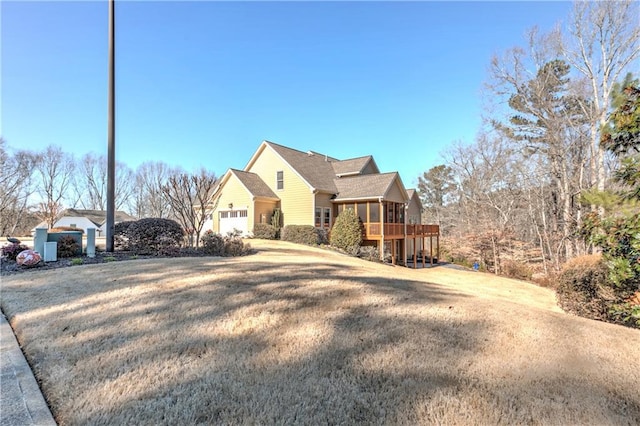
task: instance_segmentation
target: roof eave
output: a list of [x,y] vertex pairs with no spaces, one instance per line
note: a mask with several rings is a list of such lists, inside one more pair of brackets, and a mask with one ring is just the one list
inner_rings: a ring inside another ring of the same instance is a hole
[[384,201],[384,196],[374,195],[373,196],[355,197],[337,198],[333,200],[330,201],[333,202],[341,202],[354,201],[358,201],[369,200],[378,202],[380,201]]

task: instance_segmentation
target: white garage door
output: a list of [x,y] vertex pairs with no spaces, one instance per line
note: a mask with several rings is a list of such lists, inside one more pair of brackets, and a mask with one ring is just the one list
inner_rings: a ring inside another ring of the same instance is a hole
[[219,211],[219,232],[221,235],[225,235],[229,232],[233,232],[235,230],[241,231],[243,235],[248,234],[248,210],[231,210],[227,211]]

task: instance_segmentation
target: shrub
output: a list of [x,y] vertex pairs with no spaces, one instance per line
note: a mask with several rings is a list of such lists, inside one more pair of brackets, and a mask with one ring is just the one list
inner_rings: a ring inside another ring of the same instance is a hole
[[529,281],[532,278],[533,272],[529,266],[525,264],[512,260],[504,260],[502,263],[502,275],[507,277],[512,278]]
[[25,250],[29,250],[29,247],[23,244],[17,243],[11,243],[2,247],[1,251],[2,253],[2,257],[6,257],[9,260],[15,261],[18,254]]
[[136,221],[124,221],[115,224],[114,229],[114,248],[121,250],[130,250],[130,236],[129,232],[130,228]]
[[261,239],[274,240],[277,238],[278,229],[274,226],[270,224],[258,223],[260,224],[255,224],[253,231],[253,237]]
[[224,237],[208,229],[201,238],[201,249],[205,254],[213,256],[242,256],[248,254],[250,251],[250,246],[244,243],[243,239],[239,236],[232,233]]
[[346,209],[339,214],[331,231],[331,236],[330,241],[331,245],[355,256],[362,241],[362,228],[358,217],[353,209]]
[[281,236],[281,240],[300,244],[313,245],[319,245],[318,234],[314,226],[308,225],[288,225],[283,228]]
[[73,258],[75,259],[71,259],[70,264],[74,266],[81,265],[83,264],[83,259],[81,258]]
[[612,322],[640,329],[640,302],[628,301],[623,303],[613,304],[609,310],[609,316]]
[[376,262],[380,262],[380,255],[379,251],[377,247],[371,246],[361,246],[358,250],[357,256],[365,260]]
[[318,244],[329,244],[329,232],[325,229],[316,228],[316,231],[318,240]]
[[84,230],[85,229],[68,226],[58,226],[60,227],[55,227],[48,230],[48,233],[56,233],[73,231],[76,232],[80,232],[84,235]]
[[282,216],[281,211],[279,208],[275,208],[272,214],[271,219],[271,225],[275,227],[278,231],[281,227],[282,221]]
[[129,239],[129,247],[135,254],[168,255],[175,255],[182,244],[184,237],[184,232],[181,226],[175,221],[170,219],[156,218],[147,218],[136,221],[128,226],[127,232]]
[[608,273],[608,269],[601,256],[595,255],[577,257],[567,262],[559,276],[559,281],[556,293],[558,302],[563,310],[587,318],[599,320],[606,320],[608,316],[608,307],[612,298],[612,293],[606,284]]
[[224,252],[224,248],[225,244],[224,239],[220,234],[215,233],[211,230],[207,230],[201,238],[201,249],[205,254],[213,256],[222,256]]
[[64,235],[59,238],[57,242],[57,254],[58,258],[65,258],[75,256],[81,251],[81,247],[73,236],[68,235]]
[[242,256],[248,254],[251,246],[245,244],[241,237],[228,237],[224,239],[224,256],[231,256],[233,257],[238,256]]

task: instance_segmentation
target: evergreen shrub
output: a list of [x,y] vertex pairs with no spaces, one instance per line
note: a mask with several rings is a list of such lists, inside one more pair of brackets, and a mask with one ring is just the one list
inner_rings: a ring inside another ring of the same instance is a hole
[[318,234],[315,227],[310,225],[287,225],[282,229],[281,238],[284,241],[314,246],[319,244],[319,239]]
[[253,237],[261,239],[274,240],[277,238],[278,228],[270,224],[260,223],[255,224],[253,231]]
[[129,238],[129,246],[130,250],[137,254],[166,255],[176,255],[184,240],[184,232],[181,226],[175,220],[160,218],[147,218],[136,221],[128,226],[127,231]]
[[330,242],[331,245],[352,255],[356,255],[362,241],[363,230],[359,218],[353,209],[345,209],[338,216],[331,231]]
[[74,256],[81,254],[81,248],[77,241],[74,237],[69,235],[65,235],[60,237],[57,242],[57,258],[66,258]]

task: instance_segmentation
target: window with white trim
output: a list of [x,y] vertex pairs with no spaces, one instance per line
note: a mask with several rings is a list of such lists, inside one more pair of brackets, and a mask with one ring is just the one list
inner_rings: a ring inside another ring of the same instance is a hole
[[283,171],[277,171],[276,174],[276,186],[277,190],[282,190],[284,187]]
[[324,228],[329,229],[331,225],[331,208],[326,208],[328,207],[324,208]]

